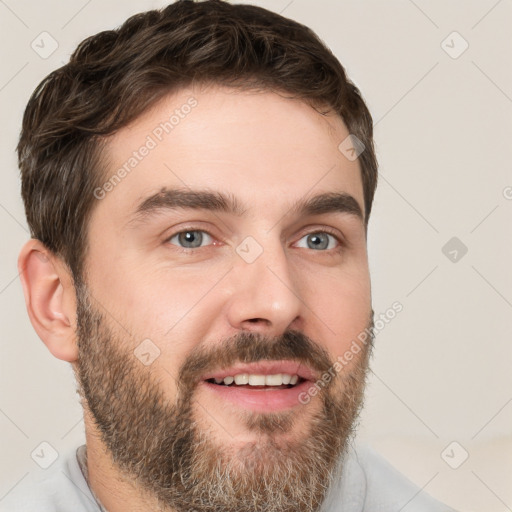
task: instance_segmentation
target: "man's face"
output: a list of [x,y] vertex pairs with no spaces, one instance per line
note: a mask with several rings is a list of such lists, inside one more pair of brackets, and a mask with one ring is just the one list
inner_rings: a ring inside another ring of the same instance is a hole
[[[103,187],[89,223],[85,289],[78,289],[78,378],[97,430],[120,469],[156,498],[178,510],[256,510],[316,510],[323,499],[329,477],[346,444],[361,401],[370,343],[344,367],[334,362],[371,323],[372,310],[364,224],[363,193],[359,163],[340,152],[337,146],[350,134],[339,117],[321,115],[305,104],[270,93],[241,92],[218,87],[205,90],[194,88],[171,95],[108,141],[106,182],[116,173],[111,185]],[[218,197],[200,203],[201,208],[189,206],[201,196],[192,192],[220,194],[238,205],[237,211],[228,211]],[[330,200],[303,206],[324,193]]]

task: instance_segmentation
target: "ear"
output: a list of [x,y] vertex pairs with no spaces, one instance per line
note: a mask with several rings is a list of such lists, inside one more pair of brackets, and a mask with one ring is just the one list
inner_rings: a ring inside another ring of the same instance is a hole
[[40,338],[55,357],[70,362],[76,361],[78,357],[78,352],[75,333],[76,317],[76,299],[75,290],[71,274],[68,268],[61,259],[48,250],[39,240],[31,239],[22,247],[18,259],[18,269],[24,292],[26,306],[32,325]]

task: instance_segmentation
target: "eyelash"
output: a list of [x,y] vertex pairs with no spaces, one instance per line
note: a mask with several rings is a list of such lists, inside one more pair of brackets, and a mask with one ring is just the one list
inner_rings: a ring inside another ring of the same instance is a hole
[[[332,249],[315,251],[316,252],[324,253],[334,255],[339,253],[346,248],[346,243],[337,233],[337,232],[328,228],[319,229],[313,230],[302,235],[299,240],[311,234],[326,233],[332,236],[338,242],[339,246]],[[205,233],[213,239],[216,239],[210,232],[204,229],[198,229],[191,227],[179,231],[166,238],[163,242],[170,243],[171,239],[182,233],[198,231]],[[171,243],[178,252],[188,254],[192,253],[204,248],[205,247],[191,248],[184,248]]]

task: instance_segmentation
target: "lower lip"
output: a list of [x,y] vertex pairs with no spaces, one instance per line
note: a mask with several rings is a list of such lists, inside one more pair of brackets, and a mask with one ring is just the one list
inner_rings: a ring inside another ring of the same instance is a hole
[[279,389],[267,388],[251,389],[247,387],[240,387],[219,385],[204,381],[202,383],[207,389],[221,398],[244,408],[258,412],[269,412],[278,411],[291,408],[298,405],[303,405],[299,399],[301,393],[305,393],[312,383],[306,380],[290,388]]

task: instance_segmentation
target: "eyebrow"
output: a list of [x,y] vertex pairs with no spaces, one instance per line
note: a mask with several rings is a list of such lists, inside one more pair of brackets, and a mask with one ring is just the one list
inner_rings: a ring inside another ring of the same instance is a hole
[[[144,222],[155,215],[169,211],[181,209],[201,210],[225,213],[239,217],[243,217],[247,211],[237,198],[232,194],[208,190],[196,190],[176,188],[164,188],[158,192],[142,200],[138,205],[130,222]],[[309,216],[333,213],[347,214],[355,217],[364,222],[364,217],[361,207],[355,198],[349,194],[342,192],[327,192],[308,198],[302,198],[289,207],[287,212],[296,215]]]

